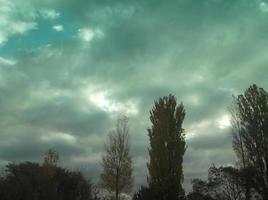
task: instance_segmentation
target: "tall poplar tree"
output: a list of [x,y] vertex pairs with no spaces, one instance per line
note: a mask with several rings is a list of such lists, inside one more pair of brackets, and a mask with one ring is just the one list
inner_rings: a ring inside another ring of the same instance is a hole
[[183,156],[185,152],[186,148],[184,129],[183,130],[182,125],[185,115],[185,111],[184,107],[182,103],[177,104],[176,99],[173,95],[169,95],[158,99],[150,113],[150,120],[152,124],[151,128],[148,129],[149,138],[150,140],[150,147],[149,149],[150,161],[147,165],[149,173],[148,182],[150,188],[157,193],[156,195],[158,199],[165,200],[174,200],[179,199],[180,194],[184,193],[182,186],[183,176],[183,169],[182,165],[183,161]]

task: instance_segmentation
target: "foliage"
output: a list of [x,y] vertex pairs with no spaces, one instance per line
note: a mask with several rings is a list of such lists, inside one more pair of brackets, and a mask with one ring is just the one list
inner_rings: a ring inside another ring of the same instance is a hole
[[105,155],[103,155],[102,162],[103,170],[101,174],[101,186],[107,190],[115,193],[115,199],[118,200],[122,192],[130,192],[133,183],[133,179],[132,170],[133,172],[132,164],[132,160],[130,155],[129,132],[128,118],[124,117],[118,119],[115,130],[111,131],[109,135],[109,139],[107,144],[105,146]]
[[155,199],[153,195],[154,194],[151,189],[147,188],[149,187],[141,186],[139,190],[139,191],[136,192],[133,196],[133,200],[151,200]]
[[148,180],[149,186],[153,191],[157,191],[157,195],[159,199],[170,199],[168,200],[178,199],[181,194],[184,194],[181,184],[183,180],[183,171],[182,166],[183,158],[186,148],[184,131],[182,125],[185,116],[185,112],[183,104],[177,104],[175,97],[172,95],[168,95],[170,96],[165,96],[156,101],[154,106],[150,114],[150,118],[152,125],[148,130],[150,142],[150,150],[149,148],[150,162],[146,165],[148,166],[149,174]]
[[[213,165],[209,168],[208,175],[208,180],[204,181],[199,179],[192,180],[192,184],[193,191],[187,195],[187,199],[205,199],[226,200],[243,200],[247,199],[246,194],[245,182],[248,176],[254,176],[254,169],[238,169],[230,166],[224,167],[216,167]],[[257,192],[251,191],[252,194],[250,198],[257,194],[255,193]],[[250,184],[254,184],[253,182]],[[254,185],[249,185],[252,186]]]
[[45,175],[52,178],[55,175],[56,171],[56,166],[59,159],[59,155],[57,151],[52,149],[49,149],[46,153],[44,157],[43,167]]
[[[268,199],[268,130],[268,95],[266,91],[262,88],[255,85],[251,85],[245,92],[246,93],[234,97],[234,103],[232,115],[232,118],[234,130],[233,145],[235,152],[236,152],[240,167],[244,169],[250,169],[254,171],[254,176],[248,177],[249,179],[246,180],[246,187],[248,192],[253,186],[253,189],[260,193],[263,199]],[[252,184],[253,181],[256,184]]]
[[52,178],[48,177],[44,174],[43,167],[37,163],[27,162],[17,164],[8,164],[6,167],[5,174],[0,180],[0,199],[3,200],[74,200],[72,199],[81,200],[92,200],[91,187],[91,183],[84,178],[79,172],[72,172],[62,168],[58,167],[55,168],[55,176]]

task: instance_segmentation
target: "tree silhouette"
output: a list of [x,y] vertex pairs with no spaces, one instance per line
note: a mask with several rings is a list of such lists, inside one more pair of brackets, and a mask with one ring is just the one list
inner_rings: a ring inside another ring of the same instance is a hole
[[74,200],[72,199],[81,200],[93,200],[91,191],[92,187],[91,183],[87,180],[78,172],[72,172],[65,169],[59,167],[55,167],[55,173],[53,178],[49,177],[44,174],[43,167],[37,163],[25,162],[18,164],[8,164],[6,167],[5,174],[0,180],[0,199],[3,200]]
[[183,156],[185,152],[186,148],[185,138],[184,131],[182,125],[185,115],[184,107],[182,103],[178,104],[177,103],[175,98],[172,94],[168,96],[165,96],[156,101],[154,106],[150,114],[150,118],[152,125],[152,127],[148,129],[150,144],[149,154],[150,156],[150,162],[147,164],[149,173],[148,182],[149,186],[153,191],[157,191],[158,199],[165,200],[174,200],[179,199],[179,196],[184,193],[182,188],[183,174],[182,164],[183,160]]
[[[247,194],[246,195],[248,200],[250,198],[249,189],[250,184],[256,191],[260,193],[263,199],[268,199],[268,95],[266,91],[262,88],[260,88],[256,85],[252,85],[244,92],[246,93],[234,97],[234,108],[232,117],[234,130],[235,130],[233,140],[233,146],[239,161],[240,165],[246,171],[248,167],[255,173],[248,177],[246,181]],[[249,183],[251,182],[255,182],[255,184]]]
[[155,192],[153,192],[150,188],[143,186],[141,186],[139,190],[134,194],[132,199],[135,200],[153,200],[157,198],[155,197],[154,196]]

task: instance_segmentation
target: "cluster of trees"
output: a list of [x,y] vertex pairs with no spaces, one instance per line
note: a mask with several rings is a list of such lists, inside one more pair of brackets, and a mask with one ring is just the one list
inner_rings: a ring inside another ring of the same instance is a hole
[[[148,178],[148,187],[142,187],[133,197],[134,200],[146,199],[173,200],[179,199],[184,197],[184,191],[182,187],[183,175],[182,162],[183,164],[183,158],[186,148],[184,129],[181,127],[185,116],[185,110],[182,103],[178,104],[175,97],[172,95],[159,98],[150,113],[150,120],[152,124],[151,128],[148,129],[148,133],[150,141],[150,146],[149,150],[150,160],[147,165],[149,173]],[[106,153],[103,157],[103,171],[101,175],[101,186],[114,195],[112,197],[116,200],[122,199],[122,192],[129,192],[133,183],[133,179],[132,172],[133,170],[131,158],[129,151],[130,147],[129,142],[129,128],[127,118],[124,117],[118,120],[115,130],[110,133],[108,142],[105,146]]]
[[174,96],[170,96],[162,98],[155,102],[155,106],[151,112],[151,116],[152,128],[148,129],[151,149],[149,149],[150,161],[148,164],[148,187],[142,186],[139,191],[134,194],[133,200],[181,200],[259,200],[268,200],[268,93],[262,88],[252,84],[243,94],[237,96],[233,96],[233,103],[230,111],[233,131],[233,148],[237,157],[237,162],[232,166],[223,166],[217,167],[213,165],[208,169],[208,180],[196,179],[192,180],[192,192],[185,196],[181,184],[183,179],[182,164],[182,160],[185,150],[185,143],[182,125],[185,113],[182,103],[177,105]]
[[63,168],[57,166],[56,164],[58,160],[58,155],[56,151],[50,150],[46,154],[42,165],[31,162],[25,162],[17,164],[12,163],[7,165],[5,169],[5,173],[0,178],[0,199],[3,200],[75,200],[92,200],[96,199],[94,196],[94,190],[93,186],[90,181],[84,178],[80,172],[73,172]]
[[213,165],[209,170],[208,181],[197,180],[197,179],[193,180],[193,192],[190,194],[193,200],[197,196],[202,196],[198,199],[241,200],[255,200],[259,199],[264,200],[268,199],[268,119],[268,94],[264,89],[252,84],[243,94],[233,97],[234,101],[231,111],[232,116],[233,138],[233,148],[237,156],[237,161],[236,166],[221,167],[217,168]]
[[[243,94],[233,97],[233,103],[231,111],[233,132],[233,148],[237,156],[237,163],[232,166],[223,166],[217,167],[213,165],[208,169],[208,180],[192,179],[192,191],[186,195],[182,186],[184,177],[183,172],[183,157],[186,150],[185,132],[182,125],[186,112],[182,103],[177,103],[176,98],[172,95],[162,97],[155,101],[150,116],[151,126],[148,131],[150,146],[148,150],[150,158],[147,164],[148,171],[147,186],[141,186],[139,190],[133,194],[133,200],[258,200],[268,200],[268,95],[266,91],[253,84]],[[90,181],[84,178],[80,172],[73,172],[57,166],[59,156],[56,151],[48,150],[42,165],[28,162],[17,164],[8,164],[4,175],[0,177],[0,200],[16,200],[69,199],[84,200],[113,199],[117,200],[124,199],[124,194],[130,193],[133,183],[133,172],[132,159],[130,153],[129,131],[128,118],[123,117],[118,119],[115,128],[109,134],[102,160],[102,171],[100,177],[100,194],[96,191]]]

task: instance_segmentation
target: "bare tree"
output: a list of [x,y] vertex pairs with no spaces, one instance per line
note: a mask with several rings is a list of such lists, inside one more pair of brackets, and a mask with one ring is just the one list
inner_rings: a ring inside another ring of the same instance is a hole
[[120,194],[123,192],[130,192],[132,187],[133,181],[133,176],[132,159],[130,155],[129,132],[128,117],[122,117],[118,118],[115,129],[109,133],[108,141],[105,145],[105,153],[102,158],[102,164],[103,170],[101,174],[101,186],[111,192],[114,192],[116,200],[120,200]]

